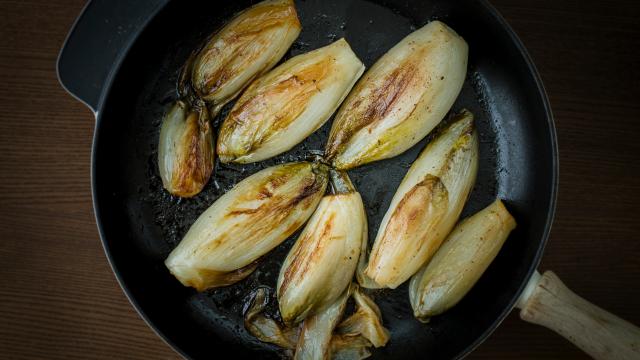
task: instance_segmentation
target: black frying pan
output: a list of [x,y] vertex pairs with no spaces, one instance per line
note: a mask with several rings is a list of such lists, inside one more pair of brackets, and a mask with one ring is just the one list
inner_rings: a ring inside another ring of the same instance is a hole
[[[206,1],[200,4],[184,1],[149,0],[131,1],[92,1],[85,9],[70,34],[58,61],[59,77],[65,88],[97,113],[92,162],[93,201],[103,245],[119,282],[142,317],[175,349],[186,357],[200,359],[216,357],[222,348],[240,356],[259,352],[261,357],[278,357],[278,349],[253,339],[242,327],[242,311],[252,289],[260,285],[275,286],[279,267],[295,236],[268,255],[255,273],[236,285],[198,293],[179,284],[168,272],[163,261],[199,214],[236,182],[267,166],[304,157],[311,149],[323,150],[331,121],[292,150],[272,160],[245,166],[216,164],[214,176],[203,192],[191,199],[177,199],[164,191],[157,171],[156,154],[161,117],[176,96],[175,85],[178,72],[191,50],[235,13],[249,5],[246,1]],[[368,67],[405,35],[433,19],[440,19],[457,31],[470,44],[468,78],[453,110],[465,107],[474,112],[480,136],[480,172],[463,217],[482,208],[498,196],[504,199],[519,224],[494,262],[466,298],[450,311],[423,325],[412,317],[406,284],[394,291],[384,290],[371,294],[382,310],[384,323],[391,331],[391,342],[384,348],[374,351],[374,358],[459,358],[470,352],[496,328],[513,307],[539,262],[553,219],[558,175],[557,150],[552,114],[540,79],[521,42],[497,12],[486,1],[422,1],[305,0],[296,3],[303,31],[284,59],[346,37],[355,52]],[[364,166],[349,173],[366,204],[372,239],[397,186],[428,138],[398,157]],[[225,110],[215,121],[216,125],[226,114]]]

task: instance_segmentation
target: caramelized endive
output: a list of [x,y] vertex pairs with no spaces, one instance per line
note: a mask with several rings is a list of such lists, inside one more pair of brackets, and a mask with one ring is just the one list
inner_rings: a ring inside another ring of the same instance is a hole
[[492,204],[470,217],[460,222],[452,231],[430,262],[411,278],[409,290],[411,303],[415,316],[422,321],[427,321],[431,317],[442,313],[457,304],[468,292],[479,279],[498,253],[510,233],[516,226],[515,220],[507,210],[501,200],[497,199]]
[[277,292],[280,311],[283,319],[287,323],[297,323],[314,313],[332,304],[349,287],[357,265],[362,242],[366,242],[366,220],[363,203],[359,193],[355,191],[346,173],[339,173],[331,170],[333,193],[324,197],[283,263],[277,283]]
[[414,162],[401,183],[381,223],[366,267],[361,267],[364,273],[359,275],[359,279],[365,279],[361,285],[368,286],[371,281],[379,287],[396,288],[421,268],[433,255],[456,222],[475,182],[478,165],[478,140],[471,113],[464,110],[453,119],[452,123],[434,138]]
[[324,194],[328,180],[328,169],[324,164],[305,162],[299,162],[274,166],[263,170],[241,181],[217,200],[196,220],[180,243],[171,253],[165,263],[173,275],[186,286],[190,286],[200,290],[232,284],[249,275],[255,267],[257,260],[278,245],[303,225],[312,214]]
[[213,171],[214,159],[213,135],[206,106],[202,102],[192,107],[183,101],[177,101],[167,113],[164,118],[161,127],[158,152],[158,160],[159,172],[165,189],[175,196],[190,197],[199,193],[207,183]]
[[250,163],[266,159],[279,154],[290,149],[323,125],[333,113],[351,89],[364,70],[364,66],[343,38],[332,44],[292,58],[252,83],[238,100],[221,126],[217,147],[220,160],[224,162]]
[[326,149],[326,156],[337,169],[348,169],[364,164],[398,155],[414,145],[428,134],[445,116],[453,104],[461,89],[466,74],[468,47],[465,41],[451,29],[441,22],[433,21],[407,36],[385,54],[370,68],[356,85],[341,107],[333,123]]
[[181,78],[181,89],[184,96],[191,91],[212,105],[211,109],[214,116],[228,102],[237,96],[252,80],[271,69],[283,56],[298,36],[302,29],[292,0],[266,0],[254,5],[240,13],[210,38],[202,48],[191,56],[184,68]]

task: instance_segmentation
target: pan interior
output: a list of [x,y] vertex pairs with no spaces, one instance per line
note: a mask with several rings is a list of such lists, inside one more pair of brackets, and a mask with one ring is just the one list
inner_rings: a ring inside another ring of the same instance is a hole
[[[454,358],[465,354],[487,334],[506,314],[527,275],[537,264],[548,230],[548,214],[552,211],[555,176],[553,134],[544,96],[540,91],[535,75],[509,32],[484,3],[476,1],[420,1],[372,2],[360,0],[332,1],[308,0],[295,3],[304,30],[284,59],[326,45],[344,36],[367,68],[407,34],[435,18],[444,21],[466,39],[470,47],[468,74],[462,91],[452,110],[468,109],[474,113],[480,137],[480,169],[477,182],[462,216],[466,216],[488,205],[497,195],[505,201],[519,223],[495,261],[471,292],[452,310],[424,325],[413,318],[405,284],[393,291],[383,290],[371,292],[381,309],[384,323],[391,331],[391,340],[386,347],[373,351],[373,358],[418,358],[427,355],[432,359]],[[259,350],[261,357],[279,357],[281,353],[276,347],[257,341],[245,331],[242,322],[243,309],[252,291],[259,286],[274,288],[281,264],[297,234],[286,241],[268,255],[253,274],[236,285],[199,293],[182,287],[168,272],[162,263],[200,213],[240,180],[270,165],[301,159],[314,151],[321,151],[328,136],[331,121],[289,152],[260,163],[240,166],[216,163],[213,179],[200,194],[191,199],[177,199],[164,191],[157,170],[157,146],[161,117],[176,97],[175,82],[179,70],[191,50],[235,13],[250,4],[242,1],[192,3],[175,1],[168,4],[141,34],[126,56],[106,97],[98,125],[94,150],[94,188],[97,213],[106,249],[118,276],[133,302],[156,330],[182,353],[193,358],[207,358],[217,353],[216,344],[243,356]],[[361,167],[349,173],[365,204],[369,223],[369,239],[373,239],[394,192],[412,162],[428,141],[428,137],[400,156]],[[215,120],[215,129],[233,104],[229,104]],[[271,314],[277,316],[272,298]]]

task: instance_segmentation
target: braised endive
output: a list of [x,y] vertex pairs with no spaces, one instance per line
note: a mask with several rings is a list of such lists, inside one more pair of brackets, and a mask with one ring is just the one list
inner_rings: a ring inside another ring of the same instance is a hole
[[165,263],[172,274],[184,285],[193,287],[200,291],[208,288],[228,285],[238,281],[250,274],[254,270],[256,260],[274,248],[302,226],[312,214],[324,194],[328,180],[328,166],[319,163],[299,162],[274,166],[263,170],[245,179],[237,184],[200,215],[179,244],[171,253]]
[[343,38],[332,44],[292,58],[252,83],[238,100],[221,126],[217,146],[218,154],[221,162],[251,163],[272,157],[290,149],[323,125],[347,95],[364,70],[364,66]]
[[164,186],[171,194],[184,197],[190,197],[199,193],[208,181],[213,170],[214,156],[213,137],[206,106],[202,102],[193,107],[182,101],[177,101],[166,114],[161,125],[158,153],[159,172]]
[[442,313],[459,302],[478,280],[496,256],[509,234],[516,227],[516,222],[504,206],[501,200],[497,199],[494,203],[472,216],[459,223],[454,229],[429,263],[413,276],[410,283],[410,300],[415,316],[422,321],[427,321],[431,317]]
[[287,323],[298,323],[309,315],[334,303],[350,284],[356,268],[362,243],[366,242],[367,224],[361,196],[354,188],[346,174],[331,170],[331,176],[334,193],[323,197],[318,207],[294,245],[282,265],[277,284],[277,292],[280,311],[283,319]]
[[374,161],[392,157],[404,152],[423,138],[442,120],[453,104],[461,89],[466,75],[468,48],[466,42],[451,29],[441,22],[433,21],[403,39],[378,60],[356,85],[341,107],[333,123],[326,149],[326,156],[337,169],[348,169]]
[[301,32],[301,26],[297,16],[293,0],[265,0],[241,12],[207,41],[203,48],[193,54],[185,66],[181,79],[181,86],[183,94],[193,89],[196,96],[210,103],[214,116],[229,101],[236,97],[244,87],[257,77],[271,69],[283,56]]
[[[420,269],[433,255],[455,224],[474,184],[478,166],[478,140],[471,113],[463,109],[448,126],[431,141],[412,165],[398,188],[382,221],[369,257],[369,262],[360,278],[367,277],[373,282],[381,287],[395,288]],[[369,286],[366,282],[362,286]]]

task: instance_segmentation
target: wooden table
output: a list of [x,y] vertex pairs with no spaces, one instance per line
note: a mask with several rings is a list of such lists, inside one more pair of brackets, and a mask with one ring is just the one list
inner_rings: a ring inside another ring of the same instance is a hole
[[[82,7],[85,0],[13,0],[0,0],[0,245],[0,358],[42,358],[57,359],[178,358],[177,354],[149,329],[129,304],[111,272],[100,244],[91,205],[89,173],[93,114],[63,91],[56,80],[55,59],[67,32]],[[640,4],[634,0],[601,1],[549,0],[526,2],[493,1],[526,44],[544,80],[555,115],[560,151],[560,189],[556,220],[540,269],[554,269],[575,292],[628,320],[640,324],[640,126]],[[523,358],[585,358],[571,344],[545,329],[522,322],[514,312],[470,358],[504,359]]]

